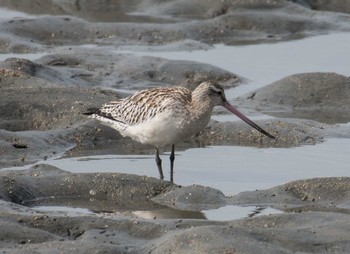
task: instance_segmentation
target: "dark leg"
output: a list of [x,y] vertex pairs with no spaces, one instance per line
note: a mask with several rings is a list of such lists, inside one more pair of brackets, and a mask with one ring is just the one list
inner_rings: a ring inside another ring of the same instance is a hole
[[164,178],[162,168],[162,161],[159,156],[159,151],[157,147],[155,148],[156,152],[155,159],[159,172],[160,178],[162,181]]
[[170,182],[174,183],[173,182],[173,172],[174,166],[175,154],[174,149],[175,151],[175,146],[173,143],[172,148],[172,150],[170,156]]

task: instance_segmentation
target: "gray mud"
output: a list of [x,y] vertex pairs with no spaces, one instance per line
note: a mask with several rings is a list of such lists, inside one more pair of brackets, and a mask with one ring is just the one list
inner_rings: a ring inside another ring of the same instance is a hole
[[[247,77],[202,63],[115,53],[119,49],[148,49],[153,51],[210,49],[213,44],[242,45],[262,43],[273,43],[333,32],[348,32],[350,28],[349,4],[344,1],[239,1],[155,1],[101,1],[97,4],[90,1],[40,1],[0,0],[0,13],[7,12],[6,8],[24,13],[0,17],[0,52],[10,57],[0,63],[0,168],[37,164],[26,170],[0,170],[0,251],[6,253],[270,253],[348,253],[350,248],[349,221],[349,178],[318,178],[291,182],[270,189],[240,193],[228,198],[219,190],[200,185],[180,186],[150,177],[115,173],[70,173],[42,163],[46,159],[104,154],[150,154],[153,150],[121,136],[113,130],[85,117],[82,113],[89,107],[98,107],[108,101],[123,97],[139,89],[157,86],[181,85],[193,89],[201,82],[208,79],[221,83],[227,89],[247,83]],[[179,150],[210,145],[232,145],[287,148],[320,143],[330,137],[350,138],[349,125],[338,125],[350,121],[349,78],[335,73],[300,73],[282,79],[242,97],[231,101],[241,109],[257,115],[261,113],[276,117],[255,121],[274,136],[276,140],[269,140],[239,121],[222,122],[212,121],[209,126],[196,136],[178,145]],[[229,205],[272,207],[284,213],[227,221],[208,220],[203,211]],[[13,58],[12,53],[38,53],[38,59]],[[44,211],[39,207],[62,207],[64,212],[58,210]],[[217,109],[214,114],[226,114],[223,110]]]
[[210,44],[216,43],[237,44],[272,42],[301,38],[307,36],[333,31],[349,31],[350,27],[347,16],[337,13],[317,12],[291,2],[281,0],[275,1],[204,1],[194,0],[189,3],[181,1],[175,1],[160,3],[152,0],[139,3],[132,1],[103,2],[103,4],[96,4],[89,1],[80,1],[74,4],[63,1],[48,1],[44,4],[36,0],[26,2],[2,0],[0,4],[9,8],[35,14],[44,14],[44,16],[35,17],[17,18],[0,22],[0,29],[2,35],[1,52],[34,52],[47,49],[54,46],[85,44],[92,44],[121,46],[126,44],[133,45],[162,45],[189,39]]
[[334,73],[303,73],[286,77],[271,84],[261,89],[255,91],[240,100],[242,106],[249,106],[267,114],[279,117],[286,117],[308,119],[320,122],[332,124],[337,123],[346,123],[350,121],[350,78]]
[[[350,237],[348,233],[349,226],[349,178],[327,178],[296,181],[267,190],[243,193],[230,198],[223,195],[220,191],[206,187],[195,185],[183,188],[157,179],[116,173],[72,174],[47,165],[38,165],[27,171],[5,171],[0,173],[1,221],[0,246],[3,252],[12,251],[14,247],[18,252],[35,253],[33,252],[48,253],[58,249],[63,252],[72,251],[79,253],[87,252],[124,253],[162,253],[166,252],[187,253],[217,252],[222,253],[252,253],[256,251],[263,253],[294,253],[299,251],[315,253],[346,253],[349,247]],[[262,206],[275,206],[287,213],[222,222],[205,220],[205,216],[198,210],[208,209],[214,206],[219,207],[230,203],[249,204],[258,204]],[[47,212],[34,209],[36,205],[77,206],[90,209],[94,214],[84,214],[54,211]],[[132,212],[142,209],[154,215],[152,220],[142,219]],[[171,216],[172,220],[157,217],[157,211],[167,211]]]

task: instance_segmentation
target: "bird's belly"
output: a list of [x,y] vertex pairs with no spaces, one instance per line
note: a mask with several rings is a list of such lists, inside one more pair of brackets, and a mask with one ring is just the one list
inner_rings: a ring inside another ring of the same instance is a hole
[[196,134],[205,127],[208,123],[210,118],[201,120],[201,121],[191,119],[187,119],[182,117],[177,117],[173,115],[165,113],[166,114],[161,115],[138,125],[130,126],[125,130],[124,135],[131,137],[134,140],[144,144],[148,144],[156,146],[161,146],[175,144],[180,142]]

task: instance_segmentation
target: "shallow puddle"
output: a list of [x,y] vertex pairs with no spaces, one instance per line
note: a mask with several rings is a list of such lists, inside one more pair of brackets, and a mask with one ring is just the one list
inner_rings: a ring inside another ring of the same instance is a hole
[[37,17],[41,15],[31,15],[27,13],[22,12],[13,10],[6,8],[0,7],[0,18],[5,20],[9,19],[26,18],[33,17]]
[[[230,146],[220,146],[190,149],[176,153],[174,178],[177,184],[185,186],[193,184],[208,186],[221,190],[226,196],[231,196],[243,191],[269,188],[295,180],[319,177],[331,177],[350,176],[349,166],[350,162],[350,139],[332,138],[320,144],[291,148],[261,148]],[[84,157],[47,160],[38,162],[52,165],[69,172],[76,173],[94,173],[99,172],[126,173],[158,177],[158,173],[153,155],[101,155]],[[168,167],[167,163],[168,153],[160,156],[163,160],[165,178],[168,179],[167,171]],[[23,167],[5,168],[1,170],[21,170],[30,168],[32,164]]]
[[[148,211],[131,211],[131,214],[139,218],[148,219],[203,219],[219,221],[226,221],[258,216],[275,214],[282,213],[282,211],[275,209],[267,207],[249,206],[239,206],[229,205],[221,208],[208,210],[200,212],[192,211],[186,211],[174,209],[163,209]],[[52,213],[65,216],[95,215],[101,215],[100,212],[96,212],[89,209],[77,207],[59,206],[44,206],[36,206],[30,207],[35,211],[43,213]],[[113,215],[113,213],[102,213],[106,215]]]
[[90,215],[94,214],[93,212],[88,209],[82,208],[71,207],[63,206],[35,206],[30,208],[38,212],[47,213],[56,212],[54,213],[59,213],[66,216],[70,216],[79,215],[77,216],[84,215]]
[[227,206],[216,209],[211,210],[203,211],[204,214],[208,220],[223,221],[238,219],[240,219],[250,217],[254,217],[266,215],[277,214],[282,213],[282,211],[268,207],[250,206],[241,206],[229,205],[231,206]]
[[292,74],[311,72],[334,72],[348,76],[350,75],[350,63],[349,59],[350,51],[350,33],[333,33],[324,35],[310,37],[302,39],[271,44],[264,43],[255,45],[229,46],[219,44],[208,50],[201,50],[188,52],[184,51],[163,52],[147,51],[147,46],[143,52],[141,47],[138,51],[130,50],[132,46],[126,47],[128,50],[115,50],[116,53],[127,53],[144,56],[149,56],[160,57],[173,60],[183,60],[194,61],[213,65],[235,73],[252,81],[251,86],[240,86],[235,92],[235,96],[239,96]]
[[[175,183],[186,186],[194,183],[219,189],[226,195],[233,195],[243,191],[270,188],[290,181],[316,177],[350,176],[349,166],[350,162],[349,152],[350,148],[350,139],[329,139],[323,143],[312,146],[308,146],[292,148],[263,148],[220,146],[191,149],[176,153],[175,166]],[[158,172],[155,164],[153,155],[103,155],[78,158],[71,158],[45,161],[49,164],[70,172],[76,173],[113,172],[137,174],[158,177]],[[165,177],[169,177],[166,172],[168,154],[161,156],[163,160]]]

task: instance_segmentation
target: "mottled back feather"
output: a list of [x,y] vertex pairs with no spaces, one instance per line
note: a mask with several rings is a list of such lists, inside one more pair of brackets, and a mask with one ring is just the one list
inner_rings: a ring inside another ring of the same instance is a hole
[[129,125],[136,125],[153,118],[155,115],[165,111],[169,107],[182,107],[190,104],[192,98],[191,91],[182,87],[167,87],[165,88],[154,88],[140,91],[129,97],[119,100],[110,102],[106,104],[99,110],[95,114],[109,119]]

